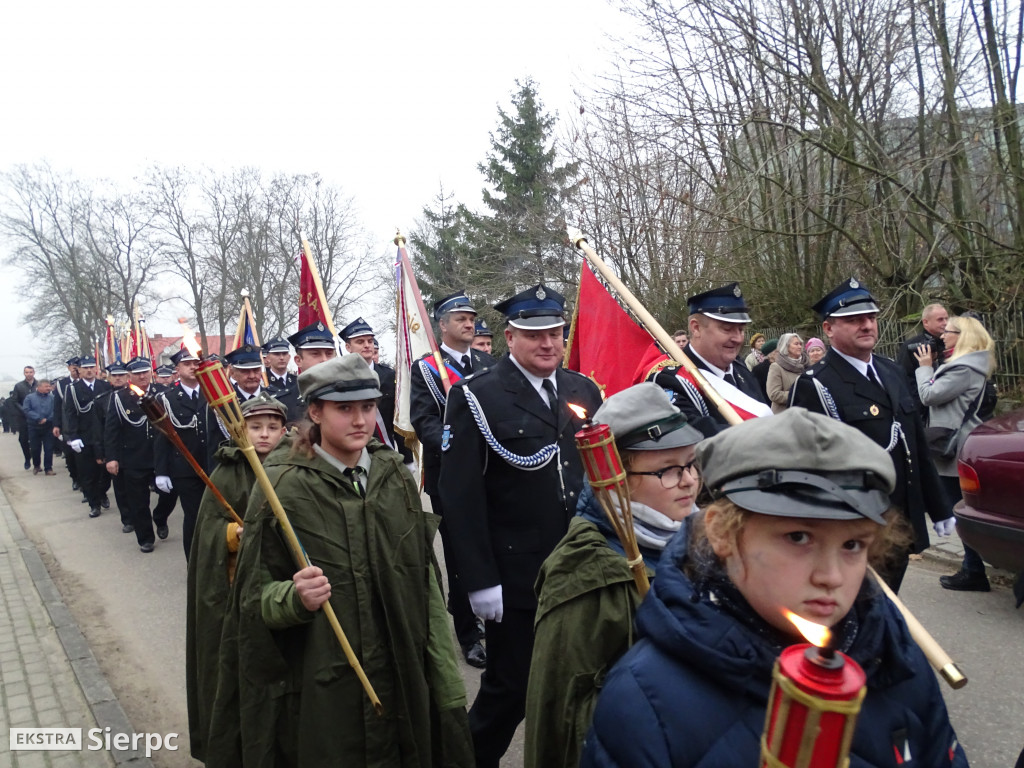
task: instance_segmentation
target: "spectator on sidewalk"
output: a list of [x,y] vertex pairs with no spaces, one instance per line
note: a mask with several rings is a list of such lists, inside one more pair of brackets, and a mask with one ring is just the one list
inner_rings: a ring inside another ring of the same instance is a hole
[[920,345],[925,344],[931,347],[931,357],[937,367],[943,363],[945,349],[943,339],[943,334],[949,319],[948,312],[942,304],[934,303],[926,306],[922,311],[921,320],[922,332],[906,340],[901,347],[897,357],[897,362],[903,369],[907,378],[908,387],[914,399],[922,418],[927,420],[928,408],[921,403],[917,385],[916,372],[918,366],[916,351]]
[[34,474],[38,474],[45,469],[45,475],[54,475],[52,463],[54,439],[53,432],[54,399],[50,382],[44,380],[37,382],[35,390],[27,394],[22,405],[22,409],[26,419],[31,458]]
[[766,354],[762,350],[767,340],[763,333],[758,332],[751,337],[750,346],[750,352],[746,357],[744,361],[748,369],[752,371],[754,367],[762,362],[766,359]]
[[775,361],[770,365],[766,385],[766,392],[770,401],[773,413],[780,413],[788,407],[790,392],[793,385],[809,365],[809,359],[800,336],[795,333],[784,333],[780,338]]
[[764,359],[754,367],[751,371],[758,384],[766,402],[768,402],[767,391],[767,383],[768,373],[771,366],[776,360],[778,352],[777,348],[778,344],[778,339],[769,339],[761,348],[761,353]]
[[23,370],[24,380],[17,383],[12,391],[12,396],[17,408],[12,409],[14,417],[14,427],[18,433],[19,441],[24,457],[24,469],[28,470],[31,465],[29,437],[26,418],[22,409],[25,398],[36,388],[35,371],[32,366],[26,366]]
[[819,337],[813,337],[807,341],[805,347],[808,357],[808,368],[819,361],[826,355],[827,351],[825,343]]

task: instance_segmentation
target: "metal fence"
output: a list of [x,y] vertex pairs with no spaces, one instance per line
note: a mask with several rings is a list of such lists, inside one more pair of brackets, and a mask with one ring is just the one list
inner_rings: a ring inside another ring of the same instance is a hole
[[[996,367],[994,377],[1001,399],[1024,400],[1024,309],[1012,304],[1002,312],[981,315],[981,321],[994,340],[995,345]],[[894,359],[898,356],[900,346],[903,340],[921,331],[920,325],[911,326],[891,321],[879,321],[879,339],[875,352]],[[768,327],[750,329],[749,333],[761,332],[769,339],[779,338],[782,333],[791,332],[793,328]],[[817,335],[825,339],[821,326],[811,329],[801,328],[795,329],[805,340],[811,336]]]

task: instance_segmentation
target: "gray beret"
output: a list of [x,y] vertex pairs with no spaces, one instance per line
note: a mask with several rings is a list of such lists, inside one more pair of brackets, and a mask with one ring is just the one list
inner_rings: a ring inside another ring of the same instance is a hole
[[309,403],[315,400],[350,401],[373,399],[383,397],[379,387],[379,377],[358,354],[347,354],[318,364],[300,374],[298,378],[299,391],[304,402]]
[[280,416],[283,420],[287,420],[287,406],[282,402],[271,395],[265,390],[261,390],[260,394],[242,403],[240,407],[243,417],[247,418],[253,416],[267,414]]
[[741,507],[755,512],[777,516],[831,519],[853,519],[864,517],[885,525],[883,515],[890,505],[889,496],[895,485],[895,471],[891,458],[884,449],[858,430],[834,419],[799,408],[790,408],[776,416],[753,419],[732,427],[701,443],[697,448],[696,459],[708,489],[716,498],[725,496]]
[[696,444],[703,438],[702,434],[688,424],[686,418],[669,400],[665,390],[652,382],[645,382],[628,388],[609,397],[594,414],[593,421],[597,424],[609,425],[620,449],[631,450],[661,450]]

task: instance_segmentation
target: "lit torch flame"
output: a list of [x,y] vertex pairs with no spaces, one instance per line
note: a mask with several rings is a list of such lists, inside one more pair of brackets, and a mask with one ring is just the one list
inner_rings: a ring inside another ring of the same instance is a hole
[[831,639],[831,633],[828,627],[823,626],[807,620],[788,610],[783,610],[783,613],[788,620],[793,623],[803,636],[812,644],[818,647],[827,647]]
[[568,403],[568,406],[579,419],[585,420],[587,416],[587,412],[585,408],[576,404]]
[[196,357],[201,357],[201,347],[191,330],[187,326],[185,318],[179,318],[179,322],[182,327],[183,335],[181,345],[188,350],[190,354]]
[[134,384],[129,384],[129,388],[137,395],[141,397],[145,396],[145,391]]

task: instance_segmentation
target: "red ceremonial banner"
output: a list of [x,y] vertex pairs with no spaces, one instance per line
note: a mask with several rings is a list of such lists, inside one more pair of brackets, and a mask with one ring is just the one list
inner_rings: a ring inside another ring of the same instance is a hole
[[326,320],[323,309],[320,304],[320,299],[314,276],[304,252],[300,250],[300,292],[298,308],[299,312],[298,325],[300,329],[319,321],[330,327]]

